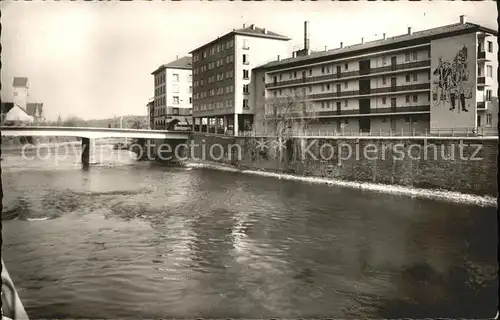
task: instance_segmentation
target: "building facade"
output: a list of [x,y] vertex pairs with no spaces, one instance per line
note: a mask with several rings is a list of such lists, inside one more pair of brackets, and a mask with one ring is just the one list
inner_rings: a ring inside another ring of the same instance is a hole
[[29,102],[29,82],[27,77],[13,77],[13,96],[11,102],[2,103],[2,107],[0,115],[1,119],[0,118],[1,123],[34,124],[42,124],[45,120],[43,103],[39,102]]
[[270,104],[300,92],[303,101],[308,107],[308,113],[299,116],[308,119],[307,130],[314,132],[342,133],[351,132],[377,134],[421,134],[439,131],[486,132],[496,134],[498,119],[497,74],[497,31],[467,22],[465,16],[460,16],[460,23],[412,33],[409,27],[407,34],[359,44],[335,49],[268,63],[252,70],[251,105],[255,108],[256,132],[265,133],[269,131],[269,124],[274,116]]
[[147,117],[148,129],[152,129],[154,128],[155,112],[154,98],[151,98],[147,104]]
[[233,134],[237,135],[241,131],[251,130],[253,123],[253,117],[254,113],[249,102],[249,87],[252,68],[258,65],[275,59],[277,55],[286,55],[288,38],[264,28],[259,28],[254,25],[247,26],[240,29],[236,29],[192,51],[193,61],[193,118],[195,130]]
[[149,118],[152,125],[152,129],[174,129],[178,126],[192,126],[192,60],[191,56],[186,56],[161,66],[151,73],[154,78],[153,116]]

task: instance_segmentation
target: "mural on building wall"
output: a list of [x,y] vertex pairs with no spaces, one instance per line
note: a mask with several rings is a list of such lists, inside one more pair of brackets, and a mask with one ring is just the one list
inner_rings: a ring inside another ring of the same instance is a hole
[[474,85],[469,83],[470,77],[469,78],[470,72],[467,63],[468,53],[467,46],[462,46],[451,62],[440,57],[439,56],[438,65],[432,74],[438,79],[433,81],[433,101],[435,105],[441,105],[449,102],[451,104],[450,111],[458,110],[458,112],[468,112],[466,101],[472,98],[472,90],[474,89]]

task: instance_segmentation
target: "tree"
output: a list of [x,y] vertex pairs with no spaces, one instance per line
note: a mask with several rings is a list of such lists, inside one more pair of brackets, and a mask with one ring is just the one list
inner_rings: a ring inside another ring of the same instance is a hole
[[86,126],[86,124],[85,120],[75,116],[70,116],[62,122],[62,126],[65,127],[82,127]]
[[133,129],[143,129],[143,125],[140,120],[134,119],[136,120],[131,120],[130,128]]
[[267,134],[277,139],[277,143],[280,150],[280,159],[282,162],[282,150],[285,145],[288,151],[293,136],[304,136],[308,128],[310,123],[316,119],[316,112],[312,104],[308,99],[305,88],[300,90],[296,89],[283,96],[266,99],[264,119],[264,125]]

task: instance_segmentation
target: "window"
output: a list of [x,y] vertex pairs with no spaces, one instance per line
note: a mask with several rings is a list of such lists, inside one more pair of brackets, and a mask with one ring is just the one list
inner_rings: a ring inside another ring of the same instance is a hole
[[312,86],[309,86],[309,92],[312,92]]
[[492,114],[488,114],[490,113],[486,114],[486,124],[487,126],[491,126],[492,124]]
[[248,55],[247,54],[243,54],[242,58],[243,60],[243,64],[248,64]]
[[492,53],[493,51],[493,43],[490,41],[487,42],[488,46],[488,52]]
[[418,73],[413,73],[413,80],[414,82],[418,81]]
[[277,97],[277,91],[272,92],[274,93],[274,97]]
[[406,80],[406,82],[410,82],[410,74],[406,74],[405,78]]
[[279,79],[281,82],[282,78],[282,74],[279,75]]
[[179,97],[177,96],[173,96],[173,104],[179,104]]
[[386,58],[384,55],[382,58],[382,64],[385,65],[387,61],[386,62]]
[[[246,84],[244,85],[243,86],[243,93],[248,93],[249,91],[249,86],[250,85]],[[276,94],[275,95],[276,97]]]
[[413,102],[418,102],[418,95],[413,95]]
[[249,77],[249,71],[247,70],[243,70],[243,79],[248,79]]
[[345,70],[348,70],[348,63],[345,63],[344,68],[345,66]]
[[408,123],[410,122],[410,116],[405,116],[405,122]]
[[248,49],[249,48],[248,44],[248,40],[247,39],[243,39],[243,49]]
[[321,69],[321,73],[324,74],[325,72],[325,67],[322,67]]
[[175,93],[179,93],[179,86],[172,86],[172,92]]
[[487,68],[487,76],[491,78],[492,78],[493,70],[492,71],[492,66],[489,65],[485,68]]
[[322,101],[321,104],[321,108],[322,108],[326,107],[324,105],[324,101]]
[[173,76],[173,80],[174,82],[178,82],[179,80],[179,74],[174,73]]
[[407,95],[406,94],[405,99],[407,103],[410,102],[410,97],[411,96]]
[[412,54],[412,56],[413,60],[417,60],[418,58],[418,52],[416,51],[415,50]]
[[312,75],[312,69],[309,69],[309,75]]
[[405,55],[405,61],[410,61],[410,54],[408,51]]
[[326,89],[329,90],[330,90],[330,84],[326,84]]
[[345,100],[345,104],[344,102],[346,108],[348,105],[348,100]]
[[249,108],[248,103],[248,99],[243,99],[243,109],[248,109]]
[[490,101],[492,100],[491,97],[492,91],[488,89],[487,91],[486,89],[486,101]]
[[382,78],[382,84],[385,85],[386,83],[386,78],[384,75]]
[[386,104],[386,97],[382,97],[382,104]]
[[293,76],[295,79],[297,77],[297,73],[298,72],[294,71]]

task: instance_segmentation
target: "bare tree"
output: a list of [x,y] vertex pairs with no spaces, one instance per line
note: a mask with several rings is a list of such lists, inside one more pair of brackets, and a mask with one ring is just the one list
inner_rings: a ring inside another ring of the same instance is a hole
[[268,133],[276,137],[286,138],[303,135],[307,129],[309,124],[316,118],[316,113],[312,104],[307,98],[305,88],[301,90],[295,90],[283,96],[269,98],[266,101],[264,120],[264,125]]
[[293,136],[304,136],[311,122],[315,120],[317,113],[313,105],[308,99],[305,88],[296,89],[283,96],[278,96],[267,99],[265,104],[264,125],[267,134],[277,139],[278,146],[281,151],[285,145]]

